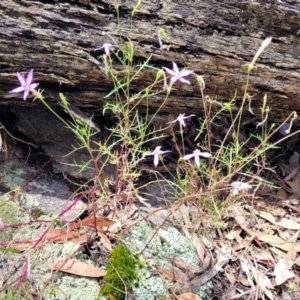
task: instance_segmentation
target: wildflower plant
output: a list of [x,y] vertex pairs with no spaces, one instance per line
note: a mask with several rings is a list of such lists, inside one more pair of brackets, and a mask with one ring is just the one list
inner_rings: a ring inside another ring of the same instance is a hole
[[[99,168],[99,162],[106,156],[106,161],[116,165],[117,173],[114,184],[116,193],[120,192],[127,185],[133,186],[140,174],[139,167],[148,156],[153,156],[153,166],[157,167],[163,154],[167,157],[171,151],[167,149],[161,150],[163,145],[159,145],[150,153],[146,146],[161,138],[160,132],[165,132],[168,127],[178,155],[178,182],[182,182],[182,174],[192,177],[186,183],[200,181],[201,190],[205,185],[208,190],[214,190],[218,186],[224,186],[232,181],[236,176],[240,176],[241,171],[270,148],[263,139],[250,156],[246,157],[241,154],[244,147],[250,138],[245,141],[241,142],[239,138],[239,133],[241,126],[241,117],[247,94],[248,80],[245,88],[245,92],[239,112],[234,116],[231,109],[235,103],[235,97],[229,103],[219,103],[204,94],[205,86],[204,78],[190,70],[179,70],[178,65],[173,61],[173,70],[166,67],[156,71],[157,75],[154,83],[133,95],[130,92],[130,85],[139,75],[141,71],[147,68],[153,69],[149,63],[151,58],[140,64],[133,65],[133,45],[130,41],[120,45],[105,43],[94,51],[104,50],[103,57],[107,58],[105,67],[107,75],[114,82],[114,88],[106,97],[114,96],[116,101],[107,103],[103,109],[103,113],[111,112],[119,119],[115,127],[110,128],[114,142],[111,144],[100,142],[96,152],[91,145],[91,138],[96,132],[89,123],[82,123],[75,116],[71,125],[62,120],[75,134],[79,139],[81,146],[73,151],[83,148],[87,149],[90,154],[95,170],[95,185],[100,184],[99,177],[103,166]],[[196,115],[194,114],[186,116],[184,112],[179,114],[176,119],[168,122],[163,127],[151,129],[151,124],[166,102],[173,86],[178,83],[191,85],[190,76],[194,76],[198,85],[201,94],[205,118],[199,125],[198,134],[195,138],[195,142],[201,140],[207,150],[203,151],[197,148],[191,152],[186,153],[185,137],[186,121]],[[10,93],[23,93],[23,99],[26,100],[30,91],[51,110],[55,113],[44,100],[41,92],[36,90],[38,83],[33,83],[33,70],[30,70],[26,79],[18,71],[17,76],[21,86],[10,91]],[[211,126],[217,121],[220,114],[227,111],[231,114],[232,124],[219,145],[214,145]],[[137,108],[140,103],[158,94],[166,92],[165,99],[152,117],[143,118],[138,112]],[[123,66],[122,76],[114,70],[111,55],[113,55],[115,61]],[[67,99],[61,94],[62,104],[67,112],[72,116]],[[179,146],[176,134],[172,129],[179,123],[179,135],[181,139],[181,146]],[[212,107],[215,103],[220,106],[220,111],[212,115]],[[250,74],[259,55],[258,54],[247,71]],[[220,170],[220,165],[226,166],[226,172]],[[161,89],[157,88],[163,80],[163,85]],[[237,188],[232,186],[234,190],[233,194],[236,195]],[[168,75],[171,78],[168,85],[167,80]],[[229,137],[233,142],[226,143]],[[199,185],[193,192],[197,193]],[[83,168],[87,166],[89,162],[81,167]],[[117,146],[118,152],[113,151]],[[242,173],[246,177],[251,175]],[[193,159],[194,164],[190,165]]]
[[[162,169],[173,176],[173,181],[169,184],[177,186],[174,190],[174,202],[178,203],[193,202],[205,216],[212,219],[212,227],[221,227],[223,219],[230,207],[235,204],[242,191],[248,191],[262,180],[260,176],[266,165],[266,153],[288,136],[273,144],[269,141],[277,130],[267,124],[268,114],[267,97],[265,97],[261,112],[260,135],[242,137],[242,116],[248,99],[252,99],[248,94],[249,77],[259,56],[270,44],[272,38],[268,38],[262,45],[247,69],[247,77],[243,96],[239,104],[240,108],[235,113],[233,108],[238,99],[237,94],[227,102],[220,102],[205,94],[206,83],[203,76],[187,69],[180,70],[176,62],[172,62],[173,69],[163,66],[160,70],[151,66],[151,57],[140,63],[134,63],[134,47],[131,41],[115,44],[105,43],[100,47],[95,48],[96,51],[102,50],[106,76],[113,82],[113,88],[106,97],[115,100],[107,102],[103,109],[103,114],[111,113],[118,119],[109,128],[110,134],[105,141],[93,142],[92,137],[98,132],[91,120],[83,122],[74,115],[66,98],[60,93],[61,104],[71,117],[73,122],[66,121],[53,110],[46,102],[41,91],[37,90],[39,83],[33,83],[33,69],[30,70],[26,78],[17,71],[17,76],[20,86],[11,90],[10,93],[23,93],[23,101],[31,93],[45,105],[78,138],[79,146],[73,150],[86,149],[90,156],[90,161],[78,166],[83,169],[92,165],[95,171],[92,189],[88,185],[84,186],[90,193],[92,212],[95,217],[101,211],[96,200],[96,191],[101,193],[103,199],[126,199],[127,203],[140,200],[138,181],[146,171],[152,174],[157,174]],[[201,97],[200,101],[204,112],[204,118],[193,122],[196,114],[187,115],[183,111],[175,118],[158,126],[153,126],[155,119],[159,116],[175,84],[191,85],[193,81],[197,83]],[[157,74],[153,83],[133,94],[131,90],[131,85],[145,69]],[[139,105],[148,103],[159,94],[164,95],[163,101],[155,112],[151,116],[147,105],[145,117],[139,111]],[[220,117],[225,113],[230,117],[230,126],[217,137],[212,128],[220,127]],[[108,162],[116,167],[116,174],[113,180],[103,177],[103,169]],[[167,161],[171,156],[177,160],[174,172],[169,171]],[[197,126],[192,141],[188,135],[190,121]],[[133,18],[141,3],[139,0],[132,13]],[[284,122],[292,124],[293,115]],[[169,137],[169,146],[161,141]],[[114,67],[115,63],[122,66],[116,71]],[[151,163],[147,164],[147,157],[151,157]],[[244,153],[244,148],[248,148],[248,154]],[[118,4],[114,6],[118,14]],[[217,112],[213,107],[219,107]]]
[[[240,109],[237,114],[233,115],[232,108],[235,103],[235,97],[227,103],[219,103],[204,94],[205,88],[205,82],[203,76],[196,74],[190,70],[179,70],[178,65],[173,61],[173,70],[166,67],[156,70],[157,74],[153,84],[143,89],[134,95],[130,93],[130,85],[145,68],[154,69],[149,65],[151,57],[143,63],[133,64],[133,45],[130,41],[120,45],[105,43],[101,47],[95,48],[95,51],[104,50],[104,57],[109,58],[105,67],[107,75],[113,81],[114,87],[107,97],[114,96],[116,101],[107,103],[103,109],[103,113],[112,112],[119,119],[115,127],[110,128],[114,142],[111,144],[100,142],[97,151],[93,150],[90,139],[96,132],[89,123],[83,123],[75,117],[72,124],[62,120],[77,136],[81,144],[80,148],[86,148],[90,154],[95,170],[95,178],[99,178],[100,173],[99,162],[106,156],[108,161],[116,166],[118,172],[115,181],[115,192],[120,192],[127,184],[131,185],[140,176],[139,167],[147,156],[153,156],[153,164],[156,168],[163,154],[167,157],[171,151],[167,149],[161,150],[163,145],[156,145],[155,149],[150,153],[146,146],[161,138],[160,132],[165,132],[169,126],[178,157],[178,169],[176,174],[190,174],[193,183],[197,177],[203,178],[200,185],[212,191],[218,186],[224,186],[232,181],[237,176],[245,176],[252,180],[250,174],[240,173],[250,164],[256,162],[259,158],[266,159],[262,156],[271,146],[267,144],[267,137],[266,133],[260,144],[252,151],[251,155],[246,157],[241,154],[243,149],[252,136],[241,142],[239,137],[240,133],[242,113],[247,97],[248,78],[247,80],[245,90]],[[197,148],[186,153],[185,136],[184,132],[186,125],[186,120],[192,118],[195,114],[185,116],[185,112],[179,113],[177,118],[166,123],[163,127],[151,129],[154,118],[158,115],[166,102],[173,86],[178,83],[191,85],[190,76],[194,76],[200,90],[205,117],[199,125],[198,134],[195,138],[195,142],[201,140],[207,150],[203,151]],[[42,94],[36,90],[38,83],[33,83],[33,70],[30,70],[26,79],[18,71],[17,76],[21,86],[10,91],[10,93],[23,93],[23,99],[26,100],[30,91],[49,108],[53,111],[44,100]],[[215,145],[212,136],[212,124],[216,123],[220,114],[227,111],[231,116],[233,122],[219,145]],[[159,93],[166,93],[165,99],[152,117],[143,118],[138,112],[138,106],[143,101],[147,101]],[[254,66],[255,62],[260,54],[268,45],[271,39],[267,39],[259,50],[248,69],[248,77]],[[113,55],[115,61],[123,66],[122,76],[114,70],[111,55]],[[60,95],[62,104],[67,112],[72,115],[65,97]],[[179,123],[179,134],[181,138],[181,146],[179,146],[176,134],[172,129]],[[212,115],[212,106],[216,104],[220,106],[220,111]],[[262,112],[267,119],[267,110],[263,107]],[[221,165],[226,167],[226,173],[220,169]],[[157,88],[163,80],[163,85],[161,89]],[[187,167],[191,162],[194,159],[194,164]],[[112,150],[118,147],[117,153]],[[94,183],[101,184],[98,179]],[[235,196],[237,189],[233,187]],[[178,182],[183,178],[179,175]],[[231,142],[227,143],[229,138]]]

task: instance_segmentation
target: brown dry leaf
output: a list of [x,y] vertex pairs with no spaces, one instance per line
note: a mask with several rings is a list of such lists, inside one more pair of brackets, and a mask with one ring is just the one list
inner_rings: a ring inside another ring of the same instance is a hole
[[207,252],[205,257],[204,258],[202,263],[203,263],[202,267],[203,271],[208,270],[211,266],[212,265],[214,260],[213,259],[213,258],[210,253],[211,252]]
[[[297,267],[300,267],[300,257],[296,259],[294,263]],[[300,280],[300,275],[299,278]]]
[[183,270],[188,271],[192,273],[196,273],[201,271],[202,270],[198,267],[196,267],[190,263],[187,262],[182,259],[178,258],[175,258],[171,259],[172,264],[177,267]]
[[268,298],[272,300],[273,300],[273,296],[270,290],[267,289],[263,274],[258,270],[252,266],[251,268],[253,276],[257,284]]
[[272,245],[273,246],[288,252],[289,251],[294,248],[294,249],[296,252],[300,252],[300,245],[296,243],[288,242],[276,236],[272,235],[262,235],[258,236],[258,238],[260,241],[268,243]]
[[290,219],[284,218],[283,218],[275,225],[278,225],[284,228],[294,230],[300,230],[300,224]]
[[196,251],[201,262],[203,262],[205,253],[205,246],[200,238],[194,233],[192,235],[192,243]]
[[270,213],[269,212],[261,211],[254,210],[255,214],[256,214],[263,218],[267,220],[271,223],[275,225],[277,225],[287,229],[296,230],[300,230],[300,224],[292,220],[286,218],[282,218],[280,221],[276,221],[275,217]]
[[292,209],[296,209],[297,212],[299,212],[300,210],[294,207],[293,206],[298,206],[299,202],[299,198],[298,200],[296,196],[295,198],[295,195],[293,195],[287,200],[282,202],[283,204],[287,204],[292,206],[292,207]]
[[228,266],[229,267],[225,268],[225,274],[227,278],[232,285],[235,284],[236,280],[235,275],[234,276],[235,271],[234,269]]
[[240,225],[243,230],[251,237],[254,238],[257,234],[253,231],[247,227],[243,225]]
[[174,267],[168,269],[160,267],[158,267],[156,268],[160,275],[164,277],[165,279],[180,283],[181,284],[188,282],[188,278],[186,274],[178,268]]
[[44,239],[51,240],[55,240],[57,237],[58,239],[62,236],[66,235],[68,231],[67,230],[59,229],[60,228],[49,231],[44,235]]
[[100,231],[98,231],[98,235],[100,236],[101,241],[103,245],[107,250],[111,252],[112,250],[112,246],[109,239],[108,238],[105,234]]
[[236,240],[239,244],[242,240],[241,235],[242,229],[240,228],[236,228],[232,230],[225,235],[225,237],[229,240]]
[[275,266],[274,270],[275,278],[276,285],[280,285],[287,281],[287,280],[292,278],[296,276],[295,275],[293,271],[290,271],[291,268],[293,264],[293,262],[292,262],[287,259],[281,259]]
[[269,253],[269,249],[265,250],[259,249],[254,249],[256,250],[252,252],[252,254],[257,260],[272,261],[273,261],[273,258],[271,254]]
[[292,189],[295,194],[299,195],[300,193],[300,174],[299,171],[293,179],[293,181],[286,181],[285,179],[285,181]]
[[117,299],[112,295],[110,293],[109,297],[109,300],[119,300]]
[[297,257],[297,253],[294,248],[293,248],[289,250],[286,255],[286,258],[292,260],[290,261],[295,261]]
[[188,292],[184,293],[183,293],[178,296],[179,299],[182,300],[201,300],[203,299],[199,296],[195,294]]
[[[58,243],[62,243],[66,241],[81,242],[86,242],[87,240],[87,236],[85,233],[73,232],[68,231],[60,229],[56,229],[46,233],[43,238],[35,247],[35,248],[39,248],[46,244],[49,241]],[[31,240],[26,240],[18,242],[19,241],[13,241],[13,242],[9,244],[9,247],[20,251],[24,251],[33,246],[38,240],[39,239],[33,239]]]
[[257,196],[261,196],[262,197],[267,195],[271,195],[270,194],[272,190],[268,185],[264,184],[260,184],[258,189],[256,193]]
[[87,237],[86,233],[82,232],[79,232],[69,231],[58,229],[56,229],[49,232],[47,232],[44,238],[46,240],[52,241],[58,243],[64,243],[65,241],[80,242],[85,242],[87,241]]
[[205,245],[203,240],[198,237],[195,233],[191,233],[193,234],[191,235],[187,228],[183,227],[182,226],[182,230],[183,232],[189,240],[191,240],[194,247],[196,251],[201,262],[203,262],[204,257],[205,253]]
[[286,229],[284,232],[278,229],[281,227],[279,227],[275,225],[276,226],[270,226],[270,228],[273,228],[276,233],[277,231],[278,236],[282,239],[286,241],[292,242],[288,240],[286,234]]
[[251,285],[251,284],[248,280],[248,279],[244,277],[245,278],[240,278],[238,281],[242,284],[247,287],[250,287]]
[[297,241],[299,237],[300,231],[296,231],[293,235],[288,238],[289,241],[292,242],[297,242]]
[[279,258],[287,258],[287,252],[281,250],[274,247],[269,247],[268,250],[269,250],[273,253]]
[[181,222],[183,220],[186,226],[187,225],[188,227],[192,227],[192,224],[190,220],[190,214],[189,207],[185,204],[181,204],[178,208],[173,214],[174,218],[179,221]]
[[109,227],[116,223],[115,222],[104,217],[99,217],[89,216],[83,220],[72,224],[70,226],[71,229],[80,228],[84,226],[88,226],[95,227],[95,222],[96,224],[97,229],[101,229],[104,227]]
[[[36,241],[37,240],[24,240],[26,241],[17,242],[19,241],[14,241],[9,244],[9,248],[14,249],[20,251],[25,251],[33,245]],[[39,245],[41,246],[44,244],[42,243],[41,243],[37,245],[37,249],[39,246]]]
[[174,281],[174,271],[171,269],[167,269],[160,267],[156,267],[157,270],[161,276],[165,279],[172,281]]
[[278,198],[283,200],[287,200],[288,198],[287,192],[282,188],[278,190],[277,193],[276,192]]
[[240,226],[245,224],[246,217],[246,213],[244,209],[241,207],[235,207],[231,210],[233,211],[233,216],[235,220]]
[[244,248],[246,248],[252,243],[253,239],[253,238],[248,236],[244,239],[243,240],[243,241],[238,244],[234,245],[233,249],[236,251],[240,250]]
[[92,265],[82,262],[70,259],[68,260],[58,260],[53,263],[50,267],[58,270],[64,272],[80,276],[87,277],[91,277],[93,278],[98,277],[102,277],[106,275],[106,271],[95,267]]

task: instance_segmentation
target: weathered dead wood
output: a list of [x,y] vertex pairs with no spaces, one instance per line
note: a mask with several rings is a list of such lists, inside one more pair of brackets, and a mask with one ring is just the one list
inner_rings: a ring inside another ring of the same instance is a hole
[[[241,99],[246,77],[246,68],[265,37],[272,36],[273,41],[269,48],[261,55],[255,71],[251,74],[249,92],[253,97],[253,101],[259,108],[264,94],[267,92],[273,120],[280,121],[292,111],[300,108],[299,84],[300,74],[300,37],[300,1],[278,1],[186,0],[175,0],[165,1],[144,0],[130,26],[130,14],[137,1],[133,0],[119,1],[121,16],[120,37],[125,41],[129,39],[134,43],[137,60],[145,59],[152,55],[151,65],[159,68],[163,65],[171,67],[173,61],[204,76],[207,94],[221,101],[231,99],[237,92],[237,100]],[[31,68],[35,68],[35,80],[73,97],[83,106],[92,106],[96,109],[101,108],[104,102],[112,100],[102,98],[112,89],[111,81],[105,77],[102,65],[93,49],[107,42],[111,42],[110,36],[118,40],[118,28],[116,14],[111,0],[87,0],[50,2],[25,0],[0,0],[0,61],[1,65],[0,82],[0,105],[36,105],[28,102],[24,103],[14,95],[9,95],[8,91],[17,84],[15,75],[15,71],[27,71]],[[164,112],[194,112],[201,108],[200,95],[196,85],[186,86],[176,85],[163,109]],[[137,92],[152,82],[156,76],[154,71],[145,70],[138,79],[132,83],[131,92]],[[169,34],[169,40],[164,42],[168,49],[160,50],[157,35],[159,28],[163,28]],[[150,110],[154,110],[162,103],[163,95],[152,98]]]

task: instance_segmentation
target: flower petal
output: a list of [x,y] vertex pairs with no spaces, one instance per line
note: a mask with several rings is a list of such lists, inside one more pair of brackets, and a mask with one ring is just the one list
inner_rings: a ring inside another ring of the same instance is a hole
[[[184,119],[189,118],[193,116],[197,116],[194,114],[192,114],[183,118],[186,118]],[[184,113],[184,115],[185,115],[185,114]]]
[[25,86],[26,82],[24,77],[18,72],[16,74],[21,85],[24,86]]
[[200,167],[200,163],[199,156],[197,155],[195,155],[195,165],[196,163],[197,167]]
[[183,83],[189,84],[190,85],[191,84],[190,81],[187,80],[183,78],[179,78],[179,81]]
[[172,76],[170,80],[170,84],[171,86],[178,80],[177,76]]
[[38,83],[33,83],[32,84],[31,83],[29,87],[30,89],[34,89],[40,84]]
[[193,154],[189,154],[184,156],[183,158],[184,160],[188,160],[195,156],[194,152]]
[[30,86],[31,83],[33,78],[33,69],[31,69],[28,73],[26,80],[26,85],[29,86]]
[[156,147],[153,152],[153,153],[158,152],[160,152],[160,150],[162,146],[156,146]]
[[167,73],[173,76],[176,76],[177,74],[177,73],[170,69],[165,67],[163,67],[164,71],[165,69]]
[[96,48],[93,50],[96,51],[100,50],[104,48],[104,46]]
[[108,44],[106,45],[104,45],[104,50],[106,55],[109,56],[110,52],[110,48]]
[[184,119],[179,119],[178,121],[184,128],[186,125],[184,121]]
[[26,89],[22,86],[18,87],[8,92],[11,93],[19,93],[24,91]]
[[172,152],[169,150],[165,150],[167,151],[160,151],[160,154],[164,154],[165,153]]
[[167,122],[166,124],[169,124],[174,123],[178,121],[176,118],[174,121]]
[[206,152],[200,152],[199,155],[205,157],[211,157],[212,155],[210,153]]
[[174,72],[178,74],[179,72],[179,70],[177,65],[174,61],[173,63],[173,68]]
[[184,70],[180,72],[181,77],[184,77],[189,75],[194,72],[189,70],[188,70]]
[[29,94],[29,90],[25,90],[23,96],[23,100],[25,101]]

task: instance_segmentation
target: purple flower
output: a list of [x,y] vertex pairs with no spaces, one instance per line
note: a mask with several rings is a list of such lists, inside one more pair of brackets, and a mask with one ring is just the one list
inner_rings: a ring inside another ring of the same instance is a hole
[[154,149],[155,150],[150,153],[143,154],[143,159],[146,155],[147,156],[153,155],[154,157],[154,166],[157,167],[159,158],[160,155],[164,153],[170,152],[172,151],[163,151],[159,150],[161,149],[161,146],[158,146]]
[[113,45],[109,43],[104,43],[102,47],[97,47],[99,48],[94,49],[94,51],[98,51],[99,50],[104,49],[105,54],[108,56],[110,56],[110,50],[115,49],[113,48],[118,48],[118,45]]
[[200,156],[207,157],[211,157],[212,155],[210,153],[206,152],[202,152],[198,149],[197,149],[193,151],[193,154],[189,154],[184,156],[183,159],[186,160],[190,159],[190,158],[194,157],[195,163],[197,166],[198,167],[200,166],[200,162],[199,158]]
[[163,67],[163,68],[168,74],[172,75],[171,80],[170,78],[170,83],[169,87],[173,87],[171,86],[178,80],[183,83],[190,84],[190,81],[189,81],[183,78],[194,72],[192,71],[187,70],[179,71],[179,70],[176,63],[174,61],[173,63],[173,70],[169,69],[170,68]]
[[166,123],[169,124],[174,123],[178,121],[184,128],[186,124],[185,123],[184,119],[190,118],[191,117],[196,115],[194,114],[193,114],[189,116],[186,116],[185,118],[185,114],[179,114],[179,116],[173,121]]
[[18,87],[10,91],[9,93],[19,93],[23,92],[23,100],[25,101],[28,96],[30,91],[35,89],[39,84],[40,83],[32,83],[33,77],[33,69],[31,69],[28,73],[26,80],[19,72],[16,73],[21,86]]
[[250,185],[247,183],[246,182],[234,181],[235,182],[231,182],[230,185],[232,187],[233,191],[233,196],[236,196],[240,191],[245,190],[251,189],[251,185]]
[[288,135],[290,133],[291,129],[291,123],[284,123],[280,126],[279,130],[280,134],[286,136],[284,135]]

